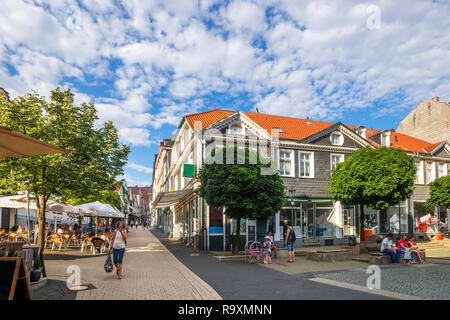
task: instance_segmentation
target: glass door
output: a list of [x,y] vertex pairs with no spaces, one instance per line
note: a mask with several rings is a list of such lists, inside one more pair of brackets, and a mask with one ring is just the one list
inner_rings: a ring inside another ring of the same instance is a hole
[[315,224],[314,207],[314,203],[303,203],[302,208],[302,234],[303,238],[315,238]]

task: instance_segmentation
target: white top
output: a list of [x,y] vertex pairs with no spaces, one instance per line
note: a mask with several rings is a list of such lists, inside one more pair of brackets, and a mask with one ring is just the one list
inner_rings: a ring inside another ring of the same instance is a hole
[[[122,235],[118,229],[116,229],[116,235],[114,241],[113,248],[116,249],[121,249],[125,248],[125,242],[122,236]],[[126,234],[126,232],[127,231],[123,230],[124,234]]]
[[381,246],[380,251],[383,252],[387,249],[384,248],[385,243],[388,248],[388,249],[392,249],[393,241],[394,240],[390,240],[386,237],[382,242]]

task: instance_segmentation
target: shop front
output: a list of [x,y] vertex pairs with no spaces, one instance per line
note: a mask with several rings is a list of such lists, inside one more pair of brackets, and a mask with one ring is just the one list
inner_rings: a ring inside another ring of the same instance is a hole
[[419,239],[427,234],[434,235],[440,232],[447,233],[449,229],[449,225],[448,216],[449,210],[442,206],[440,207],[429,207],[425,205],[425,202],[418,201],[414,201],[414,233],[417,234]]
[[[313,240],[323,245],[333,245],[343,243],[343,220],[341,207],[339,203],[330,199],[287,199],[285,205],[280,211],[278,215],[278,228],[276,229],[275,240],[280,242],[279,245],[282,245],[284,220],[290,221],[297,236],[296,246],[302,246],[304,242]],[[354,231],[354,226],[352,226],[346,229]],[[354,216],[347,221],[350,222],[354,221]],[[350,215],[352,212],[346,212]]]

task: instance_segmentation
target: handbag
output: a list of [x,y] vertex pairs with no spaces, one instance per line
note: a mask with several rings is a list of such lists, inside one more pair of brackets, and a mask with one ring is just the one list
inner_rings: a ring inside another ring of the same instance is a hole
[[113,271],[113,266],[111,258],[111,254],[108,254],[106,261],[104,265],[104,268],[105,272],[109,273]]

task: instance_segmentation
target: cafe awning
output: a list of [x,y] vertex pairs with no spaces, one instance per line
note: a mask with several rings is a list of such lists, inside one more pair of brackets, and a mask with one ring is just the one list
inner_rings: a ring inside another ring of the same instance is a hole
[[156,198],[153,203],[154,208],[158,209],[172,206],[183,200],[186,197],[193,192],[193,188],[187,188],[189,189],[178,190],[180,191],[164,192],[160,192],[156,197]]
[[6,158],[19,157],[23,157],[41,155],[48,154],[67,153],[67,151],[44,142],[12,130],[6,127],[0,126],[0,159]]

